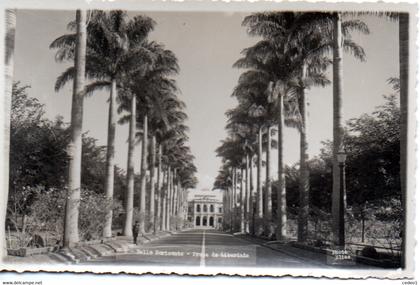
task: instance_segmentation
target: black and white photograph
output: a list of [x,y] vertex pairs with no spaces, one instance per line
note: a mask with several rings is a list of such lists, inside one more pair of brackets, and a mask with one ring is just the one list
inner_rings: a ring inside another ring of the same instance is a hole
[[414,276],[415,143],[416,5],[382,3],[335,5],[298,2],[288,5],[284,3],[207,3],[209,10],[193,3],[121,3],[42,5],[4,4],[4,71],[2,107],[0,234],[2,269],[14,271],[36,270],[103,273],[135,273],[220,274],[246,276],[302,276],[342,278],[378,277],[396,279]]

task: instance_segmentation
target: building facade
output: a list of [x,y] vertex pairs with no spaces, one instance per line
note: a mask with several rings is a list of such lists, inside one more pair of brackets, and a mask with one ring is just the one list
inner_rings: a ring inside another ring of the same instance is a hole
[[222,196],[217,193],[211,193],[214,191],[202,191],[198,193],[193,193],[189,195],[188,208],[188,220],[190,227],[195,228],[222,229],[223,220],[223,205]]

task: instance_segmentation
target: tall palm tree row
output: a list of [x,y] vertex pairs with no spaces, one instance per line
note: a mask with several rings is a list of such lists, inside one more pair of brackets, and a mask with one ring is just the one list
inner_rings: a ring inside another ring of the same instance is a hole
[[[305,242],[308,236],[309,194],[309,174],[307,164],[308,157],[307,128],[307,91],[314,86],[324,86],[330,83],[330,79],[325,75],[327,70],[332,64],[333,70],[334,145],[342,147],[341,123],[342,72],[342,55],[345,50],[361,60],[365,60],[364,50],[351,39],[351,32],[358,31],[366,34],[370,31],[364,22],[351,18],[343,22],[341,13],[299,12],[261,12],[245,17],[242,24],[246,27],[249,35],[261,38],[256,44],[243,50],[241,58],[235,63],[234,67],[245,69],[239,79],[234,95],[238,100],[238,107],[248,113],[246,125],[256,125],[256,131],[248,133],[248,139],[257,136],[257,173],[260,173],[261,157],[262,130],[265,126],[268,140],[266,151],[266,172],[265,195],[260,194],[259,189],[261,189],[260,174],[257,177],[257,216],[261,216],[259,209],[262,199],[264,221],[269,224],[271,217],[271,129],[276,126],[278,153],[278,167],[276,234],[276,238],[280,240],[288,237],[287,228],[286,188],[284,154],[284,126],[296,128],[300,135],[300,172],[298,224],[297,239],[301,242]],[[334,214],[337,197],[333,193],[333,212]],[[237,123],[244,124],[244,119],[235,116]],[[270,230],[267,226],[265,232],[269,235]],[[229,120],[227,125],[233,125]],[[261,235],[261,229],[256,232]],[[230,137],[235,136],[229,132]],[[241,155],[246,157],[247,153]]]
[[[117,85],[121,85],[121,80],[128,73],[132,73],[140,69],[144,69],[144,65],[149,64],[153,61],[152,53],[148,50],[147,43],[147,36],[154,26],[154,22],[151,18],[143,16],[138,16],[129,20],[127,14],[122,10],[108,12],[100,11],[92,11],[90,18],[89,25],[87,30],[88,36],[86,58],[86,74],[92,81],[87,88],[91,94],[99,89],[106,88],[110,90],[109,97],[107,153],[106,156],[106,169],[105,190],[106,196],[111,202],[113,198],[114,180],[115,134],[117,119],[117,94],[118,90]],[[72,56],[73,42],[72,44],[73,34],[58,37],[49,47],[58,49],[56,59],[63,60]],[[62,75],[57,78],[56,89],[60,89],[66,82],[72,78],[74,71],[70,66]],[[112,234],[111,228],[112,222],[112,210],[111,207],[107,214],[104,229],[104,237],[110,237]],[[143,64],[137,64],[138,61]]]
[[[77,83],[76,73],[81,79],[88,78],[88,84],[81,87],[83,92],[80,97],[93,94],[103,89],[109,90],[108,134],[106,162],[106,175],[104,191],[110,203],[113,202],[115,142],[115,132],[117,125],[117,110],[123,114],[119,123],[129,122],[127,173],[127,186],[124,206],[126,215],[123,230],[124,235],[131,236],[132,220],[139,219],[142,233],[151,230],[156,230],[156,223],[161,217],[162,204],[161,202],[163,185],[161,179],[162,157],[176,151],[170,148],[165,148],[161,145],[166,138],[176,139],[183,138],[182,144],[185,148],[187,127],[183,123],[187,117],[184,112],[185,104],[178,99],[176,83],[172,77],[177,74],[179,69],[175,55],[161,44],[148,40],[148,36],[155,26],[154,20],[146,16],[129,17],[125,11],[91,11],[86,25],[86,15],[82,22],[85,28],[85,44],[83,60],[86,64],[80,75],[76,66],[69,67],[57,79],[55,86],[57,91],[63,87],[65,83],[71,80]],[[76,60],[78,53],[79,22],[75,21],[67,25],[72,33],[60,37],[53,41],[49,48],[56,49],[56,61]],[[134,199],[134,161],[133,157],[137,139],[141,135],[141,157],[139,217],[133,217]],[[183,171],[184,181],[195,181],[194,171],[185,172],[184,167],[194,170],[193,161],[194,156],[184,156],[185,161],[183,165],[179,165],[177,171]],[[69,217],[73,218],[72,222],[66,223],[66,229],[70,229],[73,234],[72,242],[78,242],[77,225],[73,221],[77,219],[78,207],[68,202],[68,207],[72,206]],[[108,208],[103,233],[104,238],[112,236],[112,207]],[[184,182],[178,177],[174,177],[180,188],[193,185]],[[80,178],[80,171],[75,170],[73,175]],[[72,116],[80,121],[80,133],[81,131],[81,116]],[[168,185],[174,185],[171,179],[167,179]],[[150,172],[150,183],[145,179]],[[146,206],[146,195],[151,202]],[[155,208],[160,210],[158,217],[155,212]],[[179,203],[173,203],[174,207],[178,207]],[[146,227],[146,216],[149,222]],[[174,162],[168,161],[166,166]],[[157,172],[157,181],[155,175],[155,168]],[[169,175],[175,176],[169,171]]]

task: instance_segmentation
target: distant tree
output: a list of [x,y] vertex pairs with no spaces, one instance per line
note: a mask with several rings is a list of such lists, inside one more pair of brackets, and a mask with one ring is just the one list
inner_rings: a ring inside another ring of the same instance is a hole
[[[10,195],[9,197],[7,218],[11,227],[25,233],[25,227],[29,230],[26,220],[27,216],[31,214],[33,204],[44,191],[50,193],[51,189],[55,189],[55,193],[65,188],[68,165],[67,146],[70,139],[70,132],[69,125],[63,122],[63,118],[59,117],[52,121],[44,117],[46,107],[35,98],[30,97],[27,92],[30,87],[24,85],[16,81],[13,86],[10,135],[11,139],[10,157],[9,186]],[[105,146],[97,146],[97,140],[88,136],[85,132],[82,136],[82,171],[81,184],[83,189],[89,189],[89,193],[102,193],[103,189],[105,158]],[[119,200],[123,199],[123,194],[125,173],[116,166],[115,171],[116,183],[115,181],[116,195]]]
[[13,86],[10,137],[11,135],[10,158],[10,190],[12,194],[23,186],[27,186],[42,185],[46,187],[60,187],[64,185],[67,166],[67,156],[66,149],[69,139],[69,133],[66,126],[60,117],[53,122],[44,118],[44,105],[40,103],[37,99],[29,97],[27,93],[28,86],[23,86],[17,81]]
[[348,162],[348,189],[347,194],[349,206],[355,203],[360,204],[369,201],[397,198],[401,198],[399,154],[400,142],[399,130],[400,114],[398,103],[395,95],[385,96],[385,104],[379,106],[373,114],[369,115],[365,114],[358,118],[350,120],[347,125],[349,134],[346,139],[346,144],[348,148],[349,157]]

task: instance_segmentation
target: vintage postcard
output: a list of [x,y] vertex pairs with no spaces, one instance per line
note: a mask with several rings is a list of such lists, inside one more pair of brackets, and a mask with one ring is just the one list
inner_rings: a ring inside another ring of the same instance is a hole
[[338,278],[412,278],[414,273],[415,159],[416,37],[417,5],[412,3],[205,2],[115,1],[4,1],[1,5],[4,64],[3,68],[1,106],[1,158],[0,237],[3,271],[30,271],[156,274],[323,277]]

